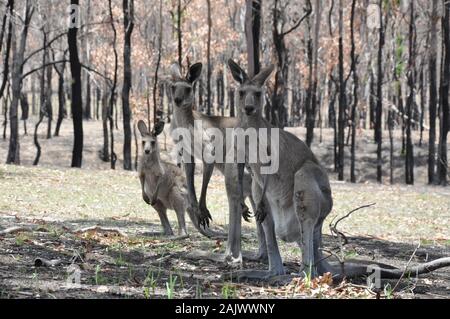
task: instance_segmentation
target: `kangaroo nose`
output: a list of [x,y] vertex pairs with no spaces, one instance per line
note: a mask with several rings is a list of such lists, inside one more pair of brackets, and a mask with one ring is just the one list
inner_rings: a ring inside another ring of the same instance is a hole
[[145,152],[146,154],[150,154],[150,150],[146,149]]
[[177,96],[174,100],[176,105],[180,105],[182,101],[182,99],[178,97]]
[[254,106],[245,106],[245,111],[247,115],[249,115],[253,113],[255,109]]

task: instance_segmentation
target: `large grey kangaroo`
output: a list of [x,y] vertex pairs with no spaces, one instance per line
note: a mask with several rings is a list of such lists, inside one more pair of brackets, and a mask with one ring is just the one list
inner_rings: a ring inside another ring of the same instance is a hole
[[[252,189],[255,200],[266,201],[271,209],[261,212],[266,216],[259,216],[259,220],[263,221],[263,225],[267,240],[269,264],[269,270],[245,270],[233,273],[239,279],[266,279],[285,274],[282,261],[275,236],[269,236],[275,233],[285,242],[297,242],[301,248],[302,258],[302,273],[309,273],[313,277],[330,271],[335,277],[354,277],[370,274],[375,263],[379,268],[380,274],[383,278],[399,278],[404,275],[406,270],[371,261],[365,262],[350,262],[343,265],[336,265],[328,262],[322,255],[321,249],[322,239],[322,227],[324,220],[330,212],[333,204],[330,183],[325,170],[305,143],[292,134],[283,130],[279,130],[279,171],[269,175],[261,175],[261,162],[249,163],[253,176],[253,182]],[[244,70],[232,60],[228,60],[228,64],[233,77],[239,83],[238,96],[238,127],[245,129],[252,128],[269,130],[273,128],[270,123],[264,119],[262,114],[264,98],[264,84],[274,70],[273,66],[262,69],[260,73],[250,79]],[[410,273],[426,273],[438,268],[450,266],[450,257],[443,258],[408,269]],[[271,143],[269,139],[261,143]],[[265,199],[261,199],[261,195],[265,195]]]
[[[240,196],[240,192],[237,187],[238,176],[234,163],[215,163],[209,164],[204,161],[201,154],[192,152],[189,163],[184,163],[186,175],[189,200],[189,204],[201,223],[206,229],[212,216],[206,206],[206,196],[208,183],[215,168],[219,169],[225,177],[225,182],[229,206],[230,215],[227,248],[224,256],[217,256],[207,253],[201,256],[215,260],[230,259],[235,262],[242,262],[241,241],[241,214],[247,219],[248,210]],[[186,76],[182,76],[178,64],[171,65],[171,80],[170,87],[172,100],[174,107],[171,128],[172,133],[179,128],[189,129],[192,149],[193,134],[194,121],[201,121],[203,129],[218,128],[225,137],[227,128],[234,128],[237,123],[237,118],[217,116],[209,116],[193,110],[194,98],[193,84],[200,77],[202,69],[202,63],[196,63],[190,67]],[[203,161],[203,177],[200,202],[198,202],[195,191],[194,180],[195,164],[194,157]],[[265,236],[262,227],[257,223],[257,230],[259,245],[257,256],[244,256],[254,260],[265,260],[267,256],[267,249],[265,245]],[[243,175],[243,188],[244,198],[248,197],[255,212],[258,208],[255,204],[251,191],[251,177],[248,173]],[[208,136],[202,133],[201,139],[202,147],[208,147],[211,142]],[[176,143],[180,142],[179,137],[172,135]]]
[[187,198],[186,187],[186,183],[183,172],[178,166],[161,160],[158,137],[164,130],[164,122],[160,121],[156,123],[152,131],[149,131],[146,124],[141,120],[137,124],[142,140],[142,152],[138,167],[138,173],[141,185],[143,200],[157,211],[164,231],[164,235],[169,236],[173,236],[173,232],[167,216],[167,208],[176,211],[179,227],[178,232],[179,236],[178,239],[186,237],[188,234],[185,221],[185,212],[187,211],[190,218],[196,229],[202,234],[208,237],[217,237],[220,235],[208,229],[203,229],[198,226],[199,222],[196,215],[186,207]]

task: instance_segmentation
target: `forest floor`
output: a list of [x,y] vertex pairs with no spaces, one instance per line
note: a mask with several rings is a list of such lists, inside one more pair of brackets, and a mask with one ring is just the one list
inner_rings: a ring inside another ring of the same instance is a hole
[[[189,221],[190,238],[176,241],[157,236],[160,226],[156,212],[142,201],[136,172],[112,171],[97,158],[101,142],[101,126],[99,122],[86,122],[85,127],[84,169],[70,169],[71,127],[66,121],[61,137],[46,140],[42,137],[43,152],[39,168],[30,166],[35,153],[31,137],[22,138],[21,151],[23,167],[0,165],[0,298],[166,298],[173,293],[173,298],[375,298],[376,294],[365,288],[365,280],[333,285],[327,277],[314,282],[294,281],[286,286],[271,286],[261,283],[235,283],[222,280],[219,275],[236,269],[224,264],[189,259],[187,253],[196,250],[223,252],[227,243],[207,239],[198,234]],[[362,183],[355,184],[332,181],[334,208],[324,226],[324,247],[330,250],[339,246],[337,239],[331,235],[328,226],[333,219],[363,205],[375,203],[372,207],[357,211],[339,224],[339,229],[350,239],[343,252],[346,259],[374,260],[403,268],[412,257],[412,265],[450,255],[450,188],[424,186],[426,167],[422,162],[422,155],[417,154],[417,186],[374,184],[371,175],[375,168],[372,164],[375,156],[370,141],[370,132],[363,132],[358,147],[358,175]],[[450,298],[450,268],[445,268],[419,278],[405,277],[397,286],[397,280],[382,281],[381,298]],[[222,176],[214,174],[208,196],[208,204],[216,227],[227,229],[227,205]],[[300,267],[300,251],[297,245],[279,242],[287,273],[297,272]],[[332,143],[329,132],[324,132],[324,142],[312,148],[328,169],[332,169]],[[243,222],[243,250],[254,251],[257,247],[254,223]],[[55,267],[37,267],[40,259],[61,261]],[[68,279],[75,268],[80,275],[80,285],[69,284]],[[0,139],[0,158],[6,158],[7,142]],[[396,158],[396,177],[401,179],[401,153]],[[265,268],[264,263],[244,262],[244,268]],[[169,211],[169,217],[175,231],[177,227],[175,214]],[[116,150],[121,151],[120,134],[117,134]],[[8,233],[1,232],[11,227],[19,227]],[[426,144],[417,153],[426,154]],[[97,225],[102,229],[91,229]]]

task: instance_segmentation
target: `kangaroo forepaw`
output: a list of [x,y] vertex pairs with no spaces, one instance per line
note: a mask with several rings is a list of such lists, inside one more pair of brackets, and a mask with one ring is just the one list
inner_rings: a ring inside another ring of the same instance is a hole
[[148,205],[152,205],[150,200],[148,196],[147,196],[144,192],[143,197],[144,202],[148,204]]
[[200,225],[204,227],[205,229],[205,224],[208,228],[209,226],[209,220],[213,220],[212,219],[210,212],[206,206],[207,205],[200,205],[199,210],[199,215]]
[[152,197],[151,202],[150,200],[150,205],[153,206],[158,202],[156,201],[158,201],[156,197]]
[[245,203],[241,203],[241,213],[243,218],[246,222],[250,222],[251,216],[252,218],[252,214],[251,212]]
[[198,223],[199,227],[203,227],[204,229],[209,228],[209,221],[213,219],[212,218],[211,215],[209,211],[205,206],[205,209],[201,209],[197,206],[190,206],[189,210],[190,209],[197,217],[198,215]]
[[261,224],[265,219],[267,215],[267,211],[263,201],[261,201],[258,205],[255,213],[255,217],[257,222]]

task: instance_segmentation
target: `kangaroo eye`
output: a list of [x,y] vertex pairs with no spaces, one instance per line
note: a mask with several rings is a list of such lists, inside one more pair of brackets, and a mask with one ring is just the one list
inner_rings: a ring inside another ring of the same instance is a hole
[[154,147],[156,143],[155,141],[151,141],[151,146]]
[[186,95],[190,95],[192,90],[190,87],[189,87],[185,89],[185,93]]
[[241,90],[239,91],[239,95],[242,99],[244,97],[245,93],[245,91]]
[[262,93],[260,92],[256,92],[255,95],[257,98],[261,98]]
[[176,88],[175,84],[174,86],[173,84],[171,87],[172,92],[175,92]]

